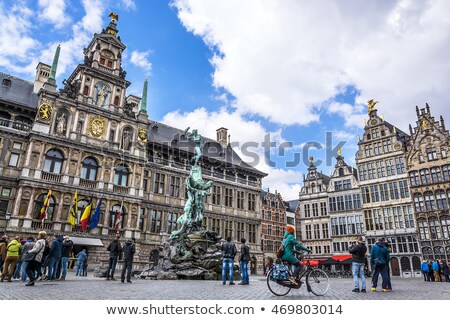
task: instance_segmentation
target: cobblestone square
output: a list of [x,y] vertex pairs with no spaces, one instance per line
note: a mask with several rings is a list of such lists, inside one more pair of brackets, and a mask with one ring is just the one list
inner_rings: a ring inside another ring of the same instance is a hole
[[[339,279],[330,279],[330,289],[326,296],[317,297],[307,292],[304,286],[297,290],[292,290],[286,297],[276,297],[269,291],[264,276],[251,276],[249,286],[238,286],[222,285],[222,281],[195,281],[191,280],[165,281],[134,279],[132,284],[123,284],[119,281],[107,281],[101,278],[95,278],[91,275],[87,277],[76,277],[70,274],[65,282],[51,281],[38,281],[34,287],[26,287],[21,281],[5,282],[0,283],[0,299],[19,299],[66,300],[70,299],[101,300],[353,300],[357,299],[364,300],[450,300],[450,283],[426,282],[419,278],[392,278],[393,292],[381,292],[379,287],[377,292],[357,293],[351,292],[353,283],[351,278]],[[368,287],[370,282],[368,277]]]

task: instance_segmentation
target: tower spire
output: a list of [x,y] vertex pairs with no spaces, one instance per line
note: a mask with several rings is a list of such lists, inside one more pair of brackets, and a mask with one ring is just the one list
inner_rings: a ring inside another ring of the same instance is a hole
[[60,46],[59,43],[56,49],[52,65],[50,72],[50,75],[47,82],[52,85],[56,87],[56,79],[55,79],[58,62],[59,58],[60,50]]
[[141,103],[141,107],[140,111],[145,114],[147,114],[147,108],[146,110],[147,100],[147,96],[148,82],[148,78],[146,77],[145,81],[144,81],[142,97]]

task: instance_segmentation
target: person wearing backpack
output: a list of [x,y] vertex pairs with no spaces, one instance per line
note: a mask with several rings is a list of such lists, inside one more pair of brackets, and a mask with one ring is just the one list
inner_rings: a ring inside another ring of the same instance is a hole
[[41,262],[44,256],[45,250],[48,247],[46,241],[47,234],[44,230],[38,233],[38,239],[35,243],[32,249],[24,253],[27,255],[34,255],[33,259],[28,262],[25,271],[29,277],[29,281],[25,286],[34,286],[37,278],[37,268],[40,268]]
[[293,275],[289,280],[294,285],[299,285],[298,280],[299,282],[298,276],[301,269],[301,265],[299,261],[294,254],[298,251],[296,249],[310,252],[312,251],[295,240],[294,236],[295,232],[294,226],[288,225],[285,232],[282,243],[284,249],[282,254],[281,260],[287,262],[295,267]]
[[387,265],[389,262],[389,253],[387,247],[384,246],[382,238],[378,238],[376,243],[372,246],[370,258],[371,260],[371,264],[374,268],[372,280],[372,286],[371,291],[376,291],[378,281],[378,277],[381,273],[382,279],[382,292],[391,291],[391,290],[388,286]]
[[7,272],[8,272],[8,277],[7,281],[12,282],[11,277],[12,279],[13,274],[21,252],[22,246],[20,242],[19,243],[19,239],[16,235],[15,239],[10,242],[7,246],[6,253],[6,257],[1,276],[1,280],[0,281],[3,282]]
[[423,261],[421,265],[421,271],[424,277],[424,281],[430,281],[430,278],[428,272],[429,274],[429,268],[428,264],[426,260],[423,260]]
[[242,280],[238,285],[249,285],[248,264],[250,260],[250,256],[249,247],[246,243],[246,239],[242,238],[241,241],[242,244],[240,254],[240,266],[241,270]]
[[222,245],[221,250],[223,254],[222,271],[222,277],[223,285],[227,284],[226,283],[226,272],[227,266],[229,269],[229,285],[234,285],[233,279],[234,269],[234,259],[237,252],[236,246],[235,244],[231,242],[231,237],[227,237],[226,242]]

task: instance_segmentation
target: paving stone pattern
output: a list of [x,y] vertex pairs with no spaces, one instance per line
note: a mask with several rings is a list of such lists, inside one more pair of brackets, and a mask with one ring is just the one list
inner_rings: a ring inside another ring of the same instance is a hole
[[381,292],[379,288],[377,292],[358,293],[351,292],[353,283],[352,279],[330,279],[330,289],[327,295],[319,298],[308,292],[304,286],[298,290],[292,290],[286,297],[276,297],[268,289],[264,278],[260,276],[254,276],[250,278],[250,286],[238,286],[222,285],[222,281],[168,280],[150,280],[134,279],[132,284],[123,284],[119,281],[107,281],[102,278],[96,278],[91,275],[87,277],[76,277],[70,274],[65,282],[52,281],[38,281],[34,287],[25,287],[21,281],[5,282],[0,283],[0,299],[33,299],[50,300],[87,299],[148,300],[265,300],[352,300],[356,299],[367,300],[450,300],[450,283],[443,283],[425,282],[417,278],[402,279],[397,277],[392,279],[394,292]]

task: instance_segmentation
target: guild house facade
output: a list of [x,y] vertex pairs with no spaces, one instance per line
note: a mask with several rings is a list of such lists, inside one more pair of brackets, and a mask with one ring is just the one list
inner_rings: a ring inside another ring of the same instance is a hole
[[[146,267],[150,257],[177,227],[176,220],[182,213],[186,197],[184,180],[189,175],[190,159],[194,153],[194,144],[186,139],[186,132],[149,119],[147,111],[147,79],[144,83],[142,98],[126,92],[130,84],[122,67],[122,56],[126,47],[118,35],[117,14],[110,14],[111,22],[99,33],[95,35],[83,51],[84,59],[63,82],[63,89],[56,88],[56,75],[60,47],[56,49],[52,66],[41,62],[37,65],[35,81],[29,82],[0,72],[0,232],[25,237],[42,229],[51,234],[65,233],[73,238],[76,250],[87,248],[92,267],[102,264],[107,258],[106,244],[117,234],[136,239],[137,246],[136,268]],[[252,253],[251,271],[262,270],[260,195],[261,180],[266,175],[242,161],[232,149],[227,140],[227,129],[218,127],[216,140],[203,137],[203,156],[201,163],[205,180],[212,180],[213,184],[205,209],[204,225],[223,237],[230,236],[235,241],[243,237],[247,239]],[[92,215],[99,206],[100,214],[98,227],[82,231],[80,218],[90,203]],[[76,192],[78,209],[74,227],[67,221]],[[40,221],[40,212],[50,188],[52,189],[45,221]]]

